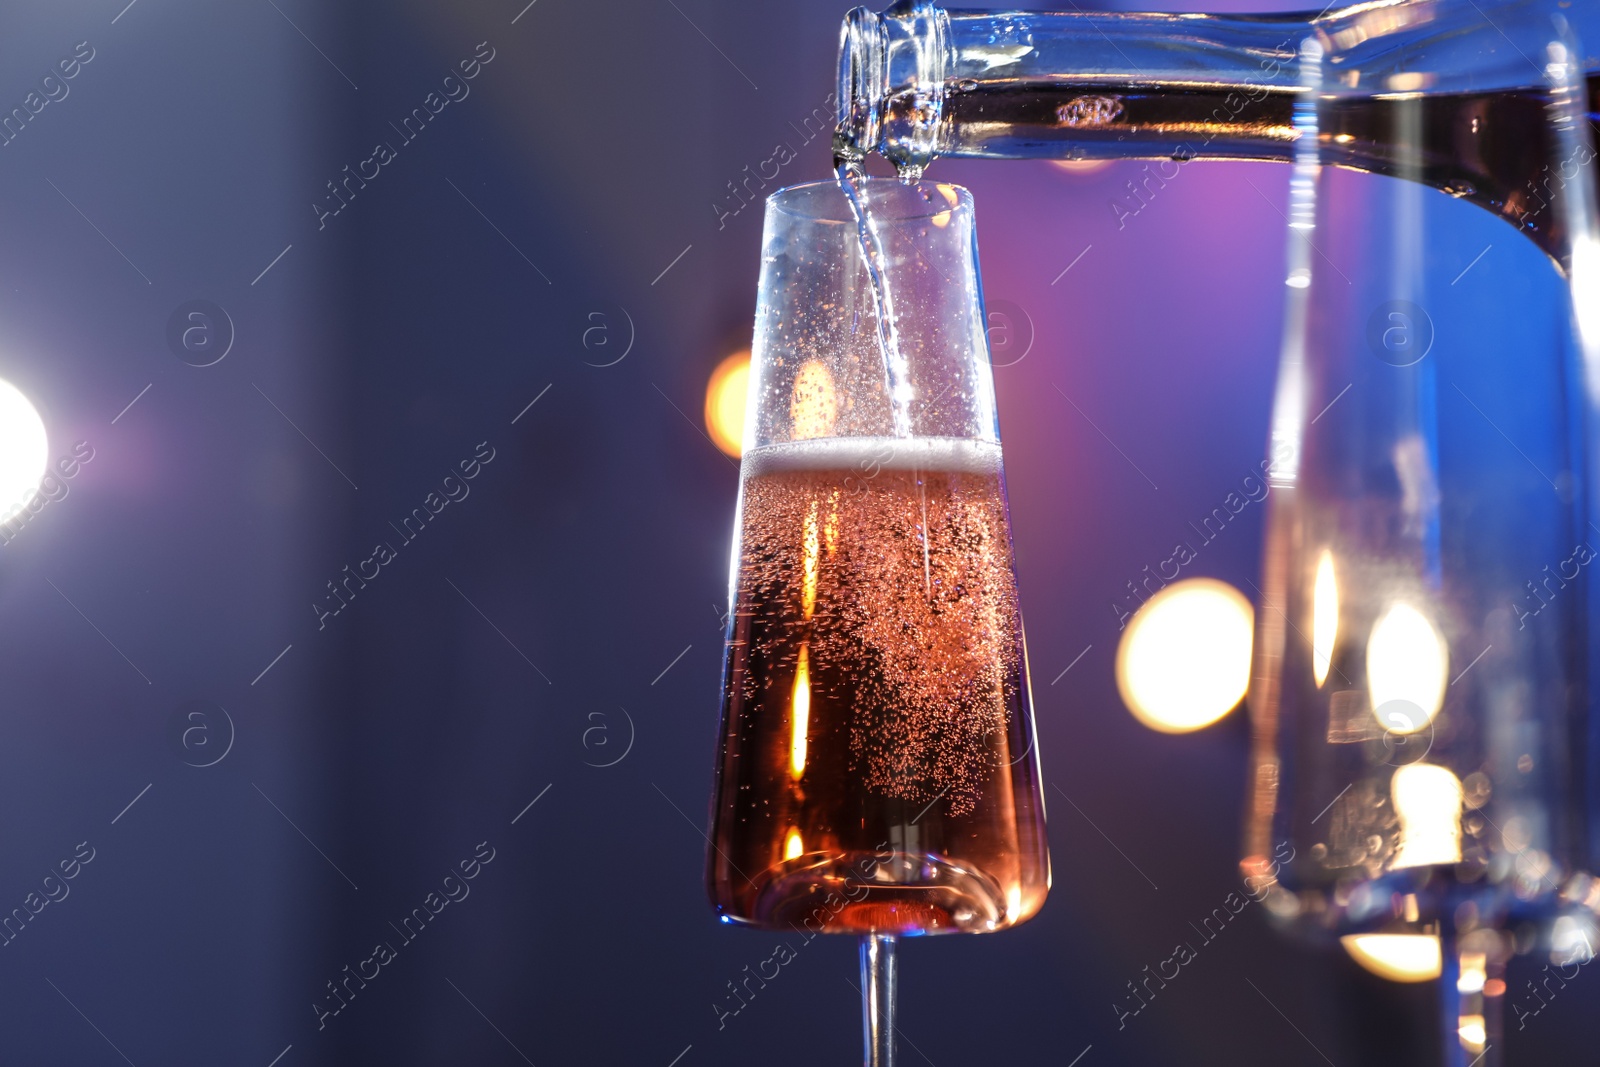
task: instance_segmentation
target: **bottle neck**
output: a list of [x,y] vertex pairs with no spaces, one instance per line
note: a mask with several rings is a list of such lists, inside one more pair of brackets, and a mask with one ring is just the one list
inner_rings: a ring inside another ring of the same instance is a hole
[[854,160],[879,151],[903,172],[918,173],[934,156],[1097,158],[1152,156],[1287,159],[1292,155],[1294,101],[1307,90],[1299,54],[1312,26],[1302,17],[1245,18],[1199,15],[945,11],[921,0],[904,0],[881,15],[857,7],[846,18],[841,45],[837,155]]
[[1369,0],[1314,18],[1111,13],[947,12],[924,0],[902,0],[880,16],[860,7],[848,14],[842,39],[836,163],[857,162],[874,151],[886,156],[904,177],[917,177],[934,157],[1094,159],[1255,159],[1338,166],[1417,181],[1477,204],[1511,222],[1566,268],[1574,234],[1587,233],[1600,187],[1590,120],[1600,112],[1600,61],[1582,42],[1600,40],[1600,1],[1587,0],[1553,16],[1539,0],[1485,0],[1465,5],[1434,0]]

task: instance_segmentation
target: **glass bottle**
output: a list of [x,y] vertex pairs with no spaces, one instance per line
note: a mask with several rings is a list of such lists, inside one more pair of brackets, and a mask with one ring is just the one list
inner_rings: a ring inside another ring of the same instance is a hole
[[[1303,160],[1314,145],[1316,162],[1416,179],[1503,216],[1559,259],[1567,241],[1547,210],[1552,185],[1586,170],[1595,183],[1589,124],[1600,110],[1600,4],[1523,1],[1463,4],[1452,0],[1379,0],[1324,13],[1260,17],[1106,12],[1002,12],[945,10],[924,2],[900,2],[880,15],[859,7],[847,14],[841,37],[836,155],[842,162],[881,152],[906,177],[917,177],[935,156],[991,158]],[[1549,143],[1555,125],[1540,113],[1550,107],[1564,108],[1577,136],[1570,145]],[[1563,86],[1549,83],[1552,64],[1574,71]],[[1566,56],[1549,54],[1551,36],[1565,40]],[[1423,99],[1419,115],[1405,104]]]

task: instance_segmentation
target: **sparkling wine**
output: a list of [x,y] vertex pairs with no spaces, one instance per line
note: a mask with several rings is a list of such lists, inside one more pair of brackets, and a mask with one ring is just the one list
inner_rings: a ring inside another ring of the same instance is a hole
[[1045,899],[1049,875],[1030,703],[998,444],[951,438],[820,438],[755,449],[744,457],[736,583],[726,666],[722,745],[709,878],[712,900],[725,921],[836,932],[925,933],[998,930],[1033,916]]

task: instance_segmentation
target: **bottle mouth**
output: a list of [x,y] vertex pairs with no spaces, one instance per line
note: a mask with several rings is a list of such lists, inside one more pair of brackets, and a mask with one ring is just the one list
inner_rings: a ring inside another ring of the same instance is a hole
[[881,129],[880,103],[885,92],[884,61],[885,45],[882,22],[878,15],[866,7],[857,7],[847,12],[841,28],[839,58],[839,79],[837,97],[837,122],[834,140],[835,157],[857,160],[862,159],[877,148]]
[[947,12],[927,0],[900,0],[881,15],[860,6],[848,12],[841,27],[835,156],[857,161],[874,151],[880,152],[905,175],[917,176],[935,155],[947,72],[953,62],[949,54],[949,18]]

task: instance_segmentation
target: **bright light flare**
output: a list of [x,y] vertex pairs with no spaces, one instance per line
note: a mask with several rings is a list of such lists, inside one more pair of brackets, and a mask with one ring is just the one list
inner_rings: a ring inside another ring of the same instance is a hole
[[1424,763],[1414,763],[1398,768],[1391,779],[1390,790],[1395,812],[1400,822],[1400,840],[1392,865],[1392,869],[1456,863],[1461,860],[1461,819],[1463,787],[1456,775],[1445,767]]
[[1397,734],[1412,734],[1425,728],[1442,707],[1448,672],[1448,648],[1433,623],[1414,606],[1404,603],[1394,603],[1373,628],[1367,647],[1367,679],[1373,714],[1385,731]]
[[1361,934],[1344,936],[1340,940],[1347,953],[1366,970],[1387,980],[1404,983],[1414,983],[1437,979],[1442,972],[1442,952],[1438,936],[1423,934]]
[[37,410],[24,394],[9,382],[0,379],[0,522],[9,519],[24,506],[35,492],[48,467],[48,440],[44,424]]
[[741,350],[724,359],[714,370],[707,385],[704,416],[708,433],[715,445],[728,456],[741,457],[749,378],[751,353],[747,350]]
[[1219,720],[1235,707],[1245,694],[1249,681],[1252,641],[1253,613],[1250,603],[1236,588],[1212,579],[1189,579],[1167,586],[1145,603],[1126,627],[1119,646],[1116,668],[1117,683],[1124,702],[1139,721],[1157,731],[1172,733],[1194,732]]

